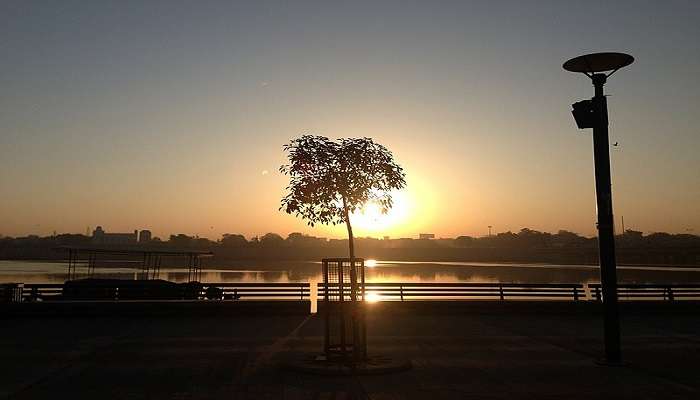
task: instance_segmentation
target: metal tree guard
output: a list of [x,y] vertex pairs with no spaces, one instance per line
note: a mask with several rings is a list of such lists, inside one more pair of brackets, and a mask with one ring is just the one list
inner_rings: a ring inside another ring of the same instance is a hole
[[328,360],[335,359],[350,362],[360,362],[367,359],[367,350],[365,312],[363,305],[365,298],[365,276],[364,259],[355,258],[353,263],[350,258],[330,258],[322,260],[324,285],[323,302],[323,315],[325,324],[324,341],[324,352]]

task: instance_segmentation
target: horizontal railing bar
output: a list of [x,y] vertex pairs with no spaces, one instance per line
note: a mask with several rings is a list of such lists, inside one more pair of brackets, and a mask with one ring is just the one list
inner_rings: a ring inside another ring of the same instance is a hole
[[218,287],[298,287],[308,287],[311,285],[307,282],[295,283],[290,283],[286,282],[282,283],[214,283],[204,282],[200,284],[205,287],[215,286]]
[[62,288],[63,286],[63,284],[24,284],[24,288],[25,290],[28,288],[35,288],[33,287],[40,288]]
[[[573,293],[559,293],[521,292],[500,293],[496,292],[434,292],[404,293],[392,291],[374,291],[366,293],[369,295],[389,295],[421,297],[440,295],[441,296],[461,296],[465,297],[470,296],[487,296],[500,297],[501,295],[506,296],[517,296],[522,295],[546,297],[555,297],[559,296],[566,297],[575,297]],[[582,294],[578,297],[584,297]],[[340,297],[338,296],[330,296],[333,297]],[[344,296],[348,298],[348,295]]]
[[[432,292],[428,292],[421,294],[404,294],[404,297],[426,297],[441,296],[464,297],[481,297],[485,296],[490,297],[500,297],[499,293],[454,293]],[[551,294],[529,293],[517,293],[515,294],[505,295],[508,297],[529,296],[530,297],[573,297],[573,294]],[[394,292],[388,293],[376,292],[372,293],[380,296],[385,295],[399,296],[401,295]]]
[[618,295],[627,295],[646,294],[664,294],[669,293],[666,291],[618,291]]
[[[669,287],[673,289],[678,288],[685,288],[700,289],[700,284],[617,284],[618,288],[669,288]],[[603,287],[598,283],[591,283],[588,287],[594,288],[598,288]]]
[[[505,283],[501,284],[497,283],[365,283],[365,287],[387,286],[400,287],[482,287],[492,287],[496,288],[503,287],[537,287],[560,288],[583,288],[584,284],[578,284],[574,283],[568,284],[529,284],[525,283],[521,284],[517,283]],[[328,286],[333,287],[337,287],[338,283],[329,283]],[[318,283],[319,288],[327,285],[323,283]]]
[[[382,290],[385,291],[409,293],[438,292],[472,292],[511,293],[530,292],[553,293],[573,293],[573,290],[567,290],[524,288],[521,289],[509,288],[503,290],[486,288],[456,288],[444,289],[436,288],[414,289],[408,289],[378,288],[366,288],[366,292],[374,292]],[[337,290],[329,290],[328,293],[333,294],[337,294],[341,292]],[[350,290],[344,290],[343,293],[350,293]],[[320,293],[327,293],[323,289]]]
[[473,296],[478,295],[501,296],[512,296],[524,294],[528,294],[544,296],[574,296],[574,292],[505,292],[479,291],[437,291],[415,292],[378,291],[370,293],[388,293],[407,296],[429,296],[435,294],[450,295]]
[[[295,290],[291,289],[279,289],[271,288],[265,289],[243,288],[217,288],[220,290],[226,292],[231,292],[235,291],[242,292],[268,292],[291,293],[310,293],[310,290],[306,289],[307,290],[299,289]],[[205,288],[204,292],[208,291]]]
[[265,293],[248,293],[244,294],[240,294],[240,297],[281,297],[300,298],[299,294],[296,295],[292,294],[285,294]]

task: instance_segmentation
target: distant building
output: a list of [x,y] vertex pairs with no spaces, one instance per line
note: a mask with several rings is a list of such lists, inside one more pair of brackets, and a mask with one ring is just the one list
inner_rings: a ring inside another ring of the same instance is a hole
[[433,239],[435,238],[435,234],[429,233],[420,233],[419,235],[419,239],[424,240]]
[[138,241],[141,243],[150,242],[152,239],[152,234],[150,230],[141,230],[139,233]]
[[92,243],[97,244],[119,245],[128,244],[133,244],[137,243],[138,235],[138,231],[136,230],[132,233],[109,233],[105,232],[101,226],[97,226],[92,235]]

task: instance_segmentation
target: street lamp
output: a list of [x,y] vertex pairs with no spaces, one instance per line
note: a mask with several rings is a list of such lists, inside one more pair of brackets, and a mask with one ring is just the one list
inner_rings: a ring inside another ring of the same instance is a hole
[[597,208],[597,222],[600,260],[600,272],[603,295],[604,313],[605,364],[621,364],[619,315],[617,301],[617,286],[611,186],[607,105],[603,87],[609,77],[619,69],[631,64],[634,60],[632,56],[621,53],[596,53],[576,57],[565,62],[562,67],[569,72],[583,73],[591,79],[595,89],[595,96],[591,99],[574,103],[572,113],[579,129],[593,128],[593,139]]

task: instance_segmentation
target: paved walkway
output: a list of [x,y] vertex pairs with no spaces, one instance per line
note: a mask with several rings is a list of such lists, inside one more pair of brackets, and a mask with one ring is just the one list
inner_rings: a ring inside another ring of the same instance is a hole
[[460,399],[700,399],[700,318],[696,315],[630,315],[623,320],[624,354],[629,366],[621,368],[599,367],[593,362],[601,353],[601,321],[592,314],[488,314],[430,315],[373,310],[369,318],[370,352],[412,359],[414,367],[411,371],[381,376],[330,378],[287,372],[278,367],[282,361],[320,350],[322,344],[320,319],[306,316],[236,316],[168,318],[24,318],[0,320],[0,398],[35,399]]

